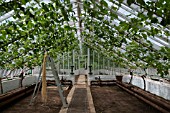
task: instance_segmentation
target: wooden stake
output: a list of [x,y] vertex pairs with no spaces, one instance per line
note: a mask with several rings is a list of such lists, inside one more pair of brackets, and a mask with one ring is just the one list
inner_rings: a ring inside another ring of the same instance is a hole
[[42,103],[43,101],[46,105],[47,99],[47,90],[46,86],[47,88],[46,79],[46,63],[47,53],[45,53],[43,63],[42,76],[42,88],[41,92],[42,96]]

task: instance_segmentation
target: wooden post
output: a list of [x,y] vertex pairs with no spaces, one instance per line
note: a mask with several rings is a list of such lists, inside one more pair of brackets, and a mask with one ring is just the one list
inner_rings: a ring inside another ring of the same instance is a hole
[[41,92],[42,96],[42,102],[46,103],[47,101],[47,91],[46,86],[47,88],[46,79],[46,63],[47,53],[45,53],[43,63],[42,76],[42,88]]

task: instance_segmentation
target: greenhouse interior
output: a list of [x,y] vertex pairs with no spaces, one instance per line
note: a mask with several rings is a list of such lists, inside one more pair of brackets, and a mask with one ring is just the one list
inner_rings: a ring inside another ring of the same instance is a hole
[[170,0],[0,0],[0,113],[170,113]]

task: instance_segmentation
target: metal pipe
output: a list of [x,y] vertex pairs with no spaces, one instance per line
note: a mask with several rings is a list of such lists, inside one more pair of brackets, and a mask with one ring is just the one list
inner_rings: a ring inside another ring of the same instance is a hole
[[73,56],[72,54],[73,57],[72,62],[72,66],[75,66],[74,62],[75,64],[75,56],[74,49],[72,52]]
[[131,94],[140,99],[146,103],[157,109],[163,113],[168,113],[170,112],[162,108],[156,104],[146,99],[138,94],[135,93],[128,89],[124,87],[119,84],[117,84],[118,86],[126,91]]
[[64,74],[64,63],[65,65],[64,60],[64,52],[63,55],[63,76]]
[[98,76],[99,74],[99,52],[98,54]]
[[69,52],[67,52],[68,54],[67,58],[68,62],[68,70],[70,67],[69,63],[70,65],[69,58]]
[[93,74],[95,69],[94,64],[94,49],[93,51]]
[[13,10],[9,12],[0,17],[0,22],[1,22],[11,17],[15,14],[14,10]]
[[90,61],[90,48],[88,48],[88,56],[87,67],[89,71]]

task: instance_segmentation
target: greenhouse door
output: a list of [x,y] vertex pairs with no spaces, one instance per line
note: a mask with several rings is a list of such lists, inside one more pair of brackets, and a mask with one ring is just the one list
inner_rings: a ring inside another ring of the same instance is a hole
[[82,55],[78,56],[78,62],[79,60],[78,65],[78,69],[82,69],[86,70],[87,68],[87,55]]

